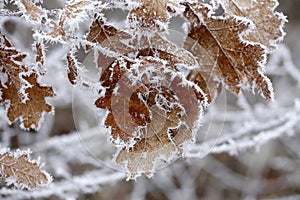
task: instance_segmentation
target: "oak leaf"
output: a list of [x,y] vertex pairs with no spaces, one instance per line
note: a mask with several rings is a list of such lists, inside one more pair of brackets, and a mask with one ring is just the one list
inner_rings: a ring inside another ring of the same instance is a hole
[[131,10],[128,15],[128,20],[130,25],[133,30],[138,30],[137,34],[141,33],[147,35],[154,32],[163,32],[167,30],[170,19],[173,15],[178,14],[185,8],[177,2],[166,0],[134,0],[134,2],[138,2],[140,4]]
[[[95,20],[92,23],[89,29],[89,31],[86,37],[87,41],[91,42],[97,46],[98,45],[111,51],[120,53],[124,55],[131,51],[132,51],[132,47],[131,47],[127,44],[121,42],[125,40],[129,40],[133,37],[128,33],[120,30],[111,24],[109,24],[105,21],[103,17],[99,16],[95,16]],[[90,45],[86,45],[86,50],[89,50],[93,47]]]
[[[170,62],[169,64],[186,68],[190,69],[198,67],[198,63],[195,57],[188,51],[169,41],[163,37],[157,34],[153,34],[151,38],[145,36],[141,36],[138,40],[128,32],[124,30],[120,30],[116,27],[111,24],[106,23],[102,17],[96,17],[89,29],[89,31],[86,37],[87,40],[92,43],[96,46],[101,47],[99,50],[98,63],[99,66],[109,66],[117,57],[122,56],[135,57],[139,55],[154,55]],[[87,45],[85,49],[90,50],[93,46]],[[110,53],[106,52],[110,50]]]
[[[217,83],[221,81],[223,83],[232,91],[239,94],[241,88],[257,88],[260,93],[267,99],[269,100],[273,98],[273,90],[269,80],[262,72],[264,67],[266,55],[265,50],[260,44],[256,44],[248,43],[241,38],[249,30],[250,26],[249,22],[237,17],[229,16],[221,16],[217,17],[211,16],[211,8],[207,5],[200,3],[185,3],[186,7],[184,14],[189,23],[189,29],[188,36],[184,44],[185,48],[193,53],[198,58],[199,68],[191,72],[191,81],[193,81],[195,77],[201,76],[205,82],[210,83],[212,81]],[[213,90],[219,86],[212,86]],[[205,91],[207,88],[201,88]]]
[[165,31],[171,16],[168,12],[167,5],[167,1],[165,0],[159,0],[161,1],[155,0],[141,0],[140,3],[141,5],[136,8],[132,9],[129,13],[128,18],[129,23],[131,26],[131,28],[137,29],[140,31],[147,31],[147,34],[149,34],[149,31]]
[[74,56],[72,52],[70,52],[67,54],[67,58],[68,74],[68,78],[71,84],[76,84],[78,76],[78,66],[77,61]]
[[13,184],[16,188],[34,189],[39,186],[43,186],[48,184],[52,181],[52,177],[46,172],[41,169],[41,165],[37,162],[31,160],[29,156],[31,152],[17,150],[16,152],[12,152],[5,149],[0,151],[0,174],[1,178],[5,180],[8,186],[9,185]]
[[135,178],[139,173],[144,173],[150,176],[155,170],[155,163],[159,160],[164,160],[169,161],[175,156],[182,156],[183,150],[183,146],[190,143],[194,140],[195,131],[199,125],[199,121],[206,102],[206,99],[200,88],[191,82],[187,81],[175,67],[167,65],[161,59],[150,56],[145,57],[141,56],[132,63],[120,58],[103,72],[101,78],[102,86],[106,88],[105,95],[101,97],[95,102],[96,106],[109,111],[104,123],[111,129],[111,136],[112,142],[122,148],[116,155],[116,163],[125,163],[127,170],[131,174],[131,178]]
[[54,96],[54,93],[52,87],[45,86],[41,86],[38,80],[38,74],[34,70],[30,70],[24,63],[24,59],[26,58],[27,54],[22,54],[16,50],[8,40],[2,35],[2,39],[0,49],[0,65],[2,74],[7,78],[6,82],[1,82],[0,88],[1,96],[0,103],[7,102],[7,117],[10,122],[14,122],[18,119],[20,119],[22,128],[27,129],[31,128],[37,130],[40,128],[40,122],[42,119],[44,112],[50,112],[54,109],[46,102],[45,98]]
[[36,43],[35,46],[37,54],[36,57],[36,63],[37,63],[42,66],[45,64],[44,54],[44,50],[43,49],[45,48],[43,48],[41,43]]
[[46,12],[41,8],[36,5],[30,0],[20,0],[21,5],[25,11],[25,16],[26,16],[30,19],[34,21],[41,21],[43,16],[45,16]]
[[[58,39],[60,38],[64,40],[66,39],[66,32],[65,28],[67,20],[68,21],[72,21],[76,22],[76,20],[75,19],[85,15],[86,13],[84,12],[88,7],[92,5],[92,1],[86,0],[88,1],[78,0],[71,0],[67,1],[66,5],[61,14],[58,21],[50,20],[50,24],[52,27],[52,31],[49,32],[45,35],[49,36],[54,39]],[[70,28],[76,28],[77,25],[73,24]]]
[[28,76],[23,76],[24,80],[26,80],[31,86],[25,89],[25,94],[27,94],[28,101],[24,102],[20,98],[18,94],[20,90],[9,83],[5,85],[6,87],[1,87],[2,93],[2,98],[1,102],[9,101],[9,107],[7,111],[7,115],[10,122],[13,122],[20,118],[20,120],[24,129],[29,129],[31,128],[37,131],[40,127],[40,122],[43,116],[43,112],[51,112],[53,107],[45,102],[45,97],[50,97],[54,95],[52,87],[45,86],[41,86],[37,81],[37,74],[31,74]]
[[223,0],[219,2],[223,7],[227,15],[233,15],[237,16],[244,17],[253,22],[255,26],[247,35],[243,36],[243,39],[253,42],[262,44],[267,47],[268,52],[273,52],[277,47],[277,43],[281,41],[284,35],[283,26],[286,21],[286,19],[284,15],[280,13],[275,11],[275,10],[278,5],[278,0],[237,0],[239,1],[233,0]]

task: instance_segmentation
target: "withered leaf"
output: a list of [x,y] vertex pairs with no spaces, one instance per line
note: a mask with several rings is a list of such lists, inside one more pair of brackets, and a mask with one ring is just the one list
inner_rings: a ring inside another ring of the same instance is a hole
[[255,25],[254,29],[250,31],[250,33],[244,36],[243,35],[243,39],[253,42],[261,43],[266,46],[269,52],[274,51],[277,47],[277,43],[283,39],[284,34],[283,30],[283,26],[286,20],[283,14],[276,12],[275,10],[278,5],[278,0],[255,0],[257,1],[249,0],[222,0],[220,2],[224,8],[227,15],[233,15],[237,16],[244,17],[252,21]]
[[86,8],[88,6],[92,4],[92,1],[88,0],[72,0],[68,1],[63,13],[61,17],[61,21],[65,21],[67,19],[74,19],[83,12]]
[[150,56],[145,57],[141,56],[132,63],[123,59],[119,59],[109,67],[103,71],[101,78],[102,86],[107,88],[104,97],[100,97],[95,103],[97,107],[109,110],[109,112],[105,120],[105,125],[111,128],[111,136],[115,144],[123,147],[116,156],[116,163],[125,163],[126,167],[132,178],[141,172],[151,176],[156,162],[161,159],[169,161],[174,156],[182,156],[182,150],[184,145],[193,141],[195,132],[193,132],[198,125],[206,99],[200,88],[191,82],[187,81],[174,66],[167,66],[164,62],[157,58]]
[[155,56],[160,58],[169,62],[170,65],[179,66],[183,67],[187,69],[193,69],[199,66],[196,58],[192,53],[181,47],[169,41],[161,36],[157,34],[155,34],[150,40],[146,38],[143,38],[140,48],[140,49],[144,48],[150,50],[156,54]]
[[[5,36],[1,35],[0,58],[0,68],[2,73],[6,73],[8,77],[6,78],[10,79],[11,84],[18,88],[22,88],[21,87],[24,82],[24,80],[20,79],[19,74],[21,73],[25,73],[27,70],[25,65],[23,65],[22,61],[26,58],[26,54],[19,53],[16,49],[14,49],[12,45]],[[1,83],[0,87],[4,87],[3,86],[4,83]]]
[[150,30],[161,31],[165,31],[170,18],[167,7],[166,0],[141,0],[140,3],[141,5],[136,8],[132,9],[129,13],[128,17],[129,23],[130,23],[132,28],[137,28],[140,30],[145,30],[149,32]]
[[139,33],[148,34],[152,32],[159,32],[166,31],[169,21],[173,14],[179,13],[183,8],[178,2],[167,0],[133,0],[141,5],[137,6],[139,7],[134,8],[130,11],[128,15],[128,19],[129,23],[133,29],[138,29]]
[[37,162],[31,161],[29,157],[29,153],[25,152],[16,153],[18,152],[13,153],[8,151],[0,155],[0,175],[2,179],[7,180],[7,184],[14,184],[14,186],[19,188],[34,189],[38,187],[38,186],[42,186],[47,184],[53,180],[46,172],[42,171],[40,166]]
[[26,55],[18,52],[6,38],[3,35],[1,39],[0,53],[0,57],[1,69],[2,75],[7,77],[7,81],[5,83],[1,82],[0,87],[2,97],[1,95],[0,103],[8,102],[7,115],[10,122],[15,122],[18,118],[22,122],[21,126],[25,129],[29,129],[31,128],[37,130],[39,129],[41,120],[44,112],[51,112],[53,107],[46,103],[45,97],[50,97],[54,96],[54,93],[52,87],[45,86],[41,86],[38,80],[38,74],[32,70],[30,71],[23,61]]
[[15,85],[10,85],[9,83],[5,85],[7,87],[1,87],[2,94],[2,98],[1,102],[9,101],[9,107],[7,113],[8,119],[12,122],[16,121],[19,118],[26,130],[31,128],[37,130],[40,128],[40,122],[42,118],[43,112],[52,112],[52,106],[45,101],[45,97],[50,97],[54,95],[52,87],[45,86],[41,86],[37,81],[37,74],[32,74],[29,76],[23,76],[24,80],[25,80],[32,86],[25,89],[25,94],[27,94],[28,99],[25,103],[18,95],[20,89],[13,86]]
[[[150,38],[143,36],[138,40],[132,36],[127,32],[119,29],[110,24],[107,24],[102,17],[96,17],[91,26],[87,35],[86,39],[90,42],[101,47],[104,51],[99,52],[98,62],[99,66],[107,67],[119,56],[137,56],[142,54],[145,55],[150,54],[154,55],[155,54],[159,57],[165,60],[170,62],[171,65],[180,65],[186,68],[195,68],[199,65],[196,59],[190,52],[185,49],[180,47],[157,34],[155,34]],[[85,47],[88,51],[92,48],[89,44]],[[114,54],[107,54],[107,50],[116,53]]]
[[36,43],[35,47],[36,49],[37,54],[36,57],[36,63],[40,64],[42,66],[45,64],[44,53],[43,47],[41,43]]
[[31,19],[35,21],[41,21],[43,16],[46,14],[44,10],[36,5],[30,0],[20,0],[20,2],[24,7],[25,11],[25,15],[26,15]]
[[84,12],[86,8],[92,4],[92,1],[86,0],[85,1],[81,0],[69,0],[71,1],[67,1],[67,3],[65,7],[62,12],[58,21],[51,20],[50,23],[50,24],[53,28],[51,29],[53,30],[46,34],[54,39],[61,38],[65,41],[66,37],[65,24],[67,20],[72,20],[82,15],[83,15]]
[[78,75],[78,67],[76,62],[76,58],[75,60],[73,53],[72,55],[72,52],[70,52],[67,54],[67,58],[68,74],[68,78],[71,84],[76,84]]
[[[123,41],[121,40],[126,40],[131,39],[131,35],[125,32],[118,29],[112,25],[106,23],[104,19],[100,16],[95,16],[95,20],[92,23],[86,38],[89,42],[94,43],[97,45],[99,45],[103,48],[107,48],[112,51],[121,53],[124,55],[128,52],[132,51],[130,47],[121,42]],[[86,49],[86,50],[90,50],[92,46],[88,45],[87,44]]]
[[43,43],[41,42],[42,43],[38,42],[35,42],[35,50],[36,54],[35,61],[35,69],[36,73],[38,73],[40,75],[45,75],[45,74],[47,70],[45,64],[45,59],[46,55],[45,50],[46,49]]
[[[262,74],[262,69],[265,62],[265,50],[260,44],[250,44],[241,40],[242,35],[249,29],[249,24],[242,20],[242,19],[231,16],[227,16],[213,17],[209,16],[210,8],[204,4],[200,3],[192,3],[194,4],[185,3],[186,7],[184,14],[189,23],[189,32],[184,45],[185,48],[193,53],[198,58],[199,68],[191,73],[197,74],[190,77],[201,76],[205,82],[210,84],[216,82],[221,81],[233,92],[238,93],[242,87],[245,88],[249,87],[252,89],[257,88],[267,100],[273,99],[273,91],[269,79]],[[211,86],[212,90],[219,87],[217,86]],[[203,88],[204,92],[207,88]]]

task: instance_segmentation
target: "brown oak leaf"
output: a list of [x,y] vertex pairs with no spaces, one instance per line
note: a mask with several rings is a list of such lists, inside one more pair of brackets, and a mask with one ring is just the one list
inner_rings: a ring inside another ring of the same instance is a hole
[[24,152],[20,151],[12,152],[4,150],[4,152],[0,153],[0,174],[1,178],[5,180],[8,184],[12,184],[16,187],[20,188],[33,189],[38,188],[36,187],[46,185],[53,180],[50,175],[46,172],[42,170],[40,164],[34,161],[30,161],[29,152]]
[[36,63],[39,63],[42,67],[45,63],[44,56],[44,51],[41,43],[36,43],[35,46],[37,54],[36,57]]
[[179,13],[183,8],[178,2],[167,0],[134,0],[140,4],[140,5],[130,11],[128,15],[128,19],[129,23],[133,29],[138,29],[139,33],[149,34],[151,31],[157,32],[166,31],[169,22],[172,15]]
[[[106,23],[102,16],[95,16],[95,20],[92,23],[89,29],[89,31],[86,37],[87,41],[88,41],[95,44],[95,45],[99,45],[103,48],[107,48],[112,51],[120,53],[124,55],[132,51],[132,48],[126,44],[125,45],[122,41],[126,40],[130,40],[132,37],[128,32],[122,31],[110,24]],[[90,50],[92,48],[90,45],[86,45],[86,50]]]
[[67,54],[67,58],[68,74],[68,78],[71,84],[76,84],[78,76],[78,67],[77,62],[72,52],[70,52]]
[[9,83],[5,85],[6,87],[1,87],[2,94],[2,98],[1,102],[9,101],[9,107],[7,113],[8,119],[12,122],[17,121],[15,120],[20,119],[20,120],[24,129],[29,129],[31,128],[37,130],[40,128],[40,122],[42,118],[44,112],[51,112],[53,107],[45,101],[45,97],[50,97],[54,95],[52,87],[45,86],[41,86],[37,81],[37,74],[32,74],[29,76],[23,76],[24,80],[25,80],[32,86],[25,89],[25,94],[27,94],[28,101],[24,102],[20,98],[18,94],[20,89],[13,86],[15,85],[10,85]]
[[54,96],[54,93],[52,87],[45,86],[41,86],[38,80],[38,74],[32,70],[30,71],[27,66],[23,63],[26,56],[26,54],[22,54],[18,52],[6,38],[3,35],[0,48],[0,64],[2,75],[6,77],[7,81],[5,83],[1,81],[0,87],[1,95],[0,103],[8,102],[7,115],[9,122],[14,122],[18,119],[20,119],[22,128],[27,129],[31,128],[37,130],[39,129],[41,120],[44,112],[50,112],[54,109],[46,102],[45,97],[50,97]]
[[167,1],[165,0],[141,0],[140,3],[141,5],[136,8],[132,9],[129,13],[128,18],[130,24],[132,28],[139,29],[139,31],[143,30],[147,31],[148,35],[150,30],[159,31],[165,31],[166,29],[167,23],[168,23],[171,16],[170,15],[167,8]]
[[41,21],[43,16],[46,14],[44,10],[36,5],[30,0],[20,0],[20,2],[23,7],[25,11],[25,15],[29,17],[32,20],[37,21]]
[[[106,23],[104,19],[100,17],[96,17],[91,26],[87,35],[86,39],[90,42],[96,45],[101,47],[98,58],[98,65],[101,67],[106,67],[110,65],[118,56],[127,56],[132,57],[132,54],[135,57],[141,54],[145,56],[148,54],[154,55],[155,54],[159,57],[170,62],[171,65],[183,66],[186,68],[196,68],[198,65],[196,58],[188,51],[171,42],[159,35],[155,34],[150,38],[143,36],[138,39],[132,36],[127,32],[123,30],[120,30],[112,25]],[[93,47],[87,44],[86,49],[89,50]],[[114,53],[107,53],[108,50]]]
[[223,0],[219,2],[224,7],[226,15],[234,15],[247,18],[253,22],[255,26],[253,30],[243,37],[243,39],[253,42],[260,43],[266,46],[269,52],[273,52],[277,47],[277,43],[281,41],[284,35],[283,26],[286,21],[286,19],[284,15],[280,13],[275,11],[275,10],[278,5],[278,0],[255,0],[257,1],[249,0]]
[[51,31],[45,35],[52,37],[54,39],[61,38],[64,40],[66,39],[65,22],[66,24],[67,20],[74,20],[75,22],[75,19],[83,14],[86,8],[92,4],[92,1],[86,0],[85,1],[81,0],[69,0],[71,1],[67,1],[67,3],[60,16],[58,21],[51,20],[50,23],[50,24],[52,27],[52,31]]
[[127,170],[131,174],[131,178],[135,178],[137,174],[144,173],[150,176],[155,170],[154,168],[156,161],[161,160],[171,161],[172,156],[182,156],[184,146],[194,140],[195,131],[199,125],[199,121],[206,101],[206,99],[200,88],[191,82],[187,81],[183,75],[174,67],[166,65],[161,59],[150,56],[145,57],[141,56],[132,63],[120,58],[103,72],[100,80],[106,89],[105,95],[99,98],[95,103],[97,107],[105,109],[109,111],[104,123],[111,129],[111,137],[114,144],[124,147],[116,154],[116,163],[125,163]]
[[[123,30],[120,30],[111,24],[106,23],[104,19],[100,17],[95,16],[95,19],[90,27],[89,32],[86,38],[89,42],[93,43],[95,46],[100,47],[98,54],[98,67],[105,68],[109,66],[115,61],[117,57],[122,56],[127,56],[131,58],[135,58],[136,56],[143,55],[145,56],[150,55],[158,57],[169,62],[169,64],[174,66],[187,68],[189,69],[198,67],[198,62],[192,53],[181,47],[169,41],[165,38],[157,34],[153,34],[151,38],[145,37],[147,36],[142,36],[138,39],[131,35],[130,33]],[[89,50],[93,47],[91,45],[87,45],[85,49]]]
[[[209,87],[213,94],[215,89],[220,87],[215,85],[220,81],[223,83],[232,91],[239,94],[241,88],[257,88],[267,100],[273,99],[273,92],[271,84],[268,78],[262,74],[262,70],[266,55],[265,50],[260,44],[252,44],[242,41],[242,36],[250,28],[248,23],[242,19],[231,16],[220,16],[218,17],[210,16],[210,7],[201,3],[185,3],[186,7],[184,14],[189,23],[189,29],[188,36],[184,44],[184,47],[198,57],[199,68],[191,72],[190,77],[190,81],[195,81],[195,77],[201,77],[207,84],[216,83]],[[205,91],[208,90],[201,85],[198,85]]]

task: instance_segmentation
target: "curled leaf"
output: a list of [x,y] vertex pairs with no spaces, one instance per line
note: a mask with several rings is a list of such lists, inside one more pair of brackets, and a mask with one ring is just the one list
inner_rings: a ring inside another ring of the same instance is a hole
[[141,173],[151,175],[155,170],[155,163],[161,159],[169,161],[175,156],[182,156],[184,146],[192,142],[200,120],[206,99],[200,88],[191,82],[187,81],[181,73],[177,71],[175,67],[166,65],[166,62],[151,56],[137,58],[133,64],[123,59],[118,60],[112,65],[103,71],[101,78],[102,86],[106,88],[105,96],[99,98],[96,102],[97,107],[108,110],[108,114],[105,120],[105,125],[111,129],[111,138],[113,143],[122,148],[116,156],[116,163],[124,163],[132,178]]
[[[195,68],[199,65],[196,59],[190,52],[185,49],[180,47],[161,36],[156,34],[149,38],[145,36],[142,36],[138,39],[131,35],[127,32],[122,30],[122,31],[110,24],[106,23],[102,17],[96,17],[92,24],[86,37],[89,42],[93,43],[97,46],[101,46],[98,59],[99,60],[98,64],[101,66],[108,66],[119,56],[126,56],[135,58],[136,56],[141,55],[147,56],[148,55],[154,55],[168,61],[172,65],[189,69]],[[90,51],[91,46],[87,44],[86,49]],[[114,53],[108,53],[108,51],[112,52]],[[114,59],[108,59],[108,57],[112,58]]]

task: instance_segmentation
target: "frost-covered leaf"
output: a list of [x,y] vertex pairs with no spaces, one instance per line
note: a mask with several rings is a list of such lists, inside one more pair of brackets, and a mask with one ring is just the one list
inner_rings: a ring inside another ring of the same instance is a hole
[[[99,16],[95,16],[95,20],[92,23],[89,29],[89,31],[86,37],[87,41],[88,41],[95,44],[95,45],[99,45],[103,48],[109,48],[107,49],[114,52],[118,52],[122,54],[125,54],[131,51],[131,47],[127,46],[129,45],[122,42],[125,40],[130,40],[132,37],[128,32],[122,31],[118,29],[112,25],[107,23],[106,22],[103,17]],[[90,50],[92,48],[90,45],[86,45],[86,50]]]
[[36,42],[38,43],[35,43],[35,50],[36,52],[35,63],[36,61],[35,66],[37,73],[41,74],[39,75],[44,75],[47,70],[46,71],[44,64],[45,66],[45,48],[44,44],[40,43]]
[[66,32],[65,27],[66,29],[66,24],[69,23],[68,29],[69,28],[70,30],[74,30],[79,27],[78,26],[78,21],[80,21],[80,18],[86,17],[86,15],[85,10],[89,8],[90,9],[91,4],[92,6],[92,1],[72,0],[68,0],[65,7],[62,11],[58,21],[50,20],[50,24],[52,27],[52,31],[46,34],[54,39],[58,39],[60,38],[64,40],[66,39]]
[[193,141],[203,109],[206,104],[206,99],[200,88],[191,82],[187,81],[184,77],[174,66],[166,65],[167,62],[151,56],[141,57],[130,63],[124,59],[119,59],[103,72],[101,78],[102,86],[106,88],[105,95],[99,98],[95,103],[97,107],[109,110],[104,124],[111,129],[111,138],[112,142],[122,148],[116,156],[116,163],[125,163],[127,169],[132,179],[139,174],[144,173],[150,176],[156,170],[154,168],[156,161],[161,160],[169,161],[175,156],[182,156],[184,145]]
[[192,4],[186,3],[186,8],[184,15],[187,19],[189,23],[189,29],[188,36],[184,45],[187,50],[191,51],[194,55],[198,57],[199,68],[195,71],[193,73],[203,77],[206,82],[210,83],[211,79],[214,82],[222,81],[230,90],[236,93],[239,93],[241,88],[257,88],[262,94],[268,100],[273,98],[273,90],[269,79],[263,75],[262,71],[264,67],[266,57],[264,48],[259,44],[248,43],[242,39],[243,35],[249,30],[250,26],[249,22],[243,19],[232,16],[223,16],[217,17],[211,16],[211,10],[209,6],[199,3],[194,3]]
[[43,186],[47,185],[52,181],[52,177],[46,172],[42,170],[39,162],[31,160],[29,156],[31,152],[18,150],[14,152],[12,152],[7,149],[0,149],[0,172],[1,178],[5,181],[8,186],[13,185],[18,188],[33,189],[37,188],[39,186]]
[[67,55],[67,61],[68,73],[68,77],[69,81],[73,84],[76,84],[78,75],[78,65],[76,60],[72,52],[69,52]]
[[[167,2],[166,0],[157,1],[147,0],[142,0],[137,8],[132,9],[129,13],[128,18],[130,24],[132,28],[137,29],[140,31],[144,30],[145,31],[153,30],[158,31],[165,31],[167,28],[168,23],[171,17],[169,13],[169,10],[172,11],[170,8],[168,9]],[[145,33],[149,35],[149,32]]]
[[269,52],[274,51],[277,47],[277,43],[280,42],[285,34],[283,30],[283,26],[286,21],[286,19],[284,15],[275,11],[275,10],[278,5],[278,0],[222,0],[218,2],[224,7],[226,15],[233,15],[247,18],[253,22],[255,26],[253,30],[247,35],[243,36],[243,39],[253,42],[261,43],[266,46]]
[[31,20],[36,21],[41,21],[43,17],[47,13],[40,7],[39,7],[32,2],[32,0],[20,0],[16,1],[21,8],[21,10],[24,10],[25,17]]
[[[7,40],[5,36],[1,35],[1,40],[0,53],[1,51],[0,58],[0,66],[1,72],[6,74],[8,76],[1,76],[3,77],[0,88],[1,87],[3,87],[4,82],[4,78],[10,80],[14,86],[20,89],[21,89],[23,82],[24,82],[19,76],[20,73],[26,73],[27,71],[26,66],[21,62],[28,56],[25,54],[23,54],[14,49],[11,43]],[[22,96],[26,95],[24,94],[24,92]]]
[[219,94],[221,93],[222,89],[222,84],[219,80],[212,76],[215,72],[209,68],[203,67],[202,69],[192,70],[188,73],[187,78],[188,80],[193,82],[199,86],[203,91],[205,93],[208,100],[208,103],[212,103]]
[[35,46],[37,54],[36,57],[36,63],[39,63],[40,65],[44,65],[45,61],[44,54],[44,49],[43,51],[44,47],[43,49],[42,44],[38,43],[37,42]]
[[157,34],[154,34],[150,39],[146,38],[144,38],[139,42],[141,43],[139,48],[140,54],[144,55],[143,54],[147,55],[147,53],[160,58],[166,61],[171,65],[173,65],[181,69],[194,69],[199,66],[196,58],[192,53],[181,47],[169,41],[165,38]]
[[[156,56],[168,61],[170,65],[175,65],[187,68],[195,68],[198,64],[196,58],[188,51],[169,41],[161,36],[157,34],[152,35],[150,38],[143,36],[137,39],[128,32],[119,29],[110,24],[106,23],[102,17],[96,17],[91,26],[88,33],[86,38],[89,42],[93,43],[97,46],[100,46],[101,55],[98,58],[100,66],[105,66],[106,62],[105,63],[106,56],[115,58],[119,56],[127,56],[131,57],[133,56],[142,55],[146,56],[149,55]],[[93,47],[87,44],[86,49],[89,50]],[[110,50],[110,53],[106,52]]]
[[10,122],[14,122],[18,119],[20,119],[22,128],[27,129],[31,128],[37,130],[40,128],[40,122],[42,119],[44,112],[50,112],[54,109],[46,102],[45,98],[54,96],[54,93],[52,87],[45,86],[41,86],[38,80],[38,74],[34,70],[30,70],[24,63],[24,59],[25,59],[27,55],[23,54],[16,50],[8,40],[3,36],[1,36],[0,57],[1,76],[5,77],[6,81],[1,80],[0,91],[1,89],[1,96],[0,103],[7,102],[7,117]]
[[1,102],[9,102],[9,106],[7,111],[7,115],[10,122],[14,122],[19,118],[22,124],[21,126],[25,129],[29,129],[31,128],[37,130],[40,128],[40,122],[42,119],[44,112],[51,112],[53,107],[45,101],[45,97],[50,97],[54,95],[52,87],[45,86],[41,86],[37,81],[37,74],[33,73],[28,76],[23,76],[23,79],[28,82],[30,86],[25,89],[25,93],[28,99],[24,102],[19,96],[19,88],[16,87],[8,82],[5,87],[1,87],[2,93],[2,98]]

